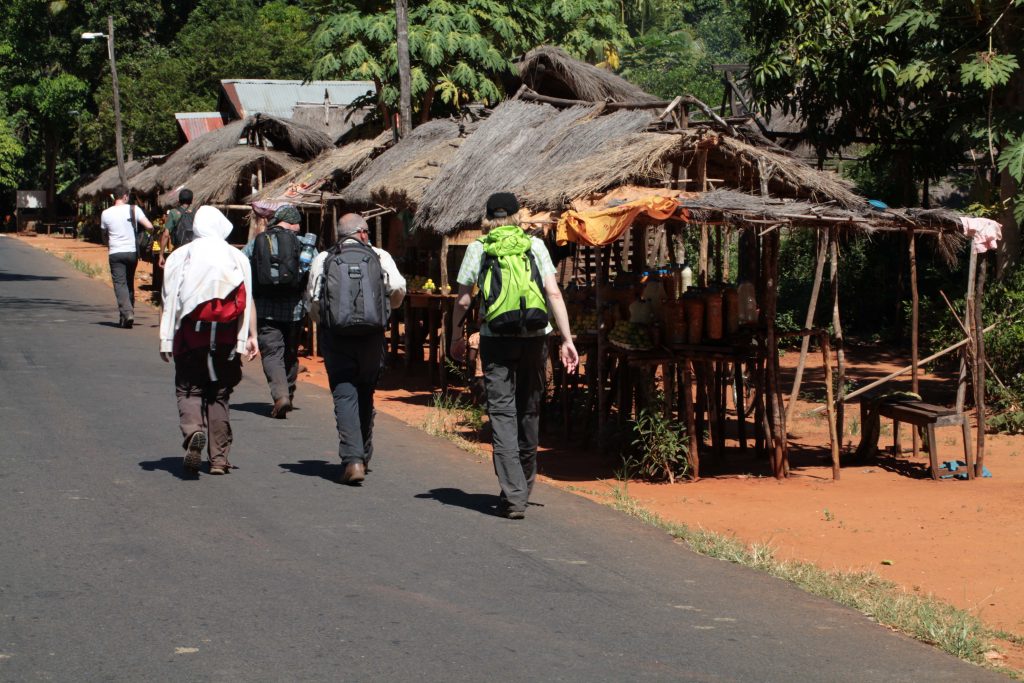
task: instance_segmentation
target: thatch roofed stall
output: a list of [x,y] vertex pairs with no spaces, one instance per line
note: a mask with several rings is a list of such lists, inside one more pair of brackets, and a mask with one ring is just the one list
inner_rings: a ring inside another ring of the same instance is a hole
[[344,188],[376,157],[389,148],[393,140],[392,131],[386,131],[373,139],[353,141],[340,147],[329,148],[314,159],[296,168],[270,183],[251,197],[251,201],[286,202],[299,206],[318,207],[325,201],[333,199],[336,192]]
[[[193,192],[193,203],[197,206],[206,204],[219,205],[239,204],[243,199],[251,194],[255,179],[261,172],[264,179],[273,179],[292,171],[300,166],[300,160],[282,151],[268,150],[250,146],[236,146],[216,153],[206,159],[204,166],[188,179],[188,186]],[[159,196],[160,207],[170,208],[177,204],[177,189],[172,189]]]
[[414,129],[410,135],[372,161],[341,193],[341,197],[346,203],[365,206],[380,204],[398,211],[415,209],[422,202],[426,188],[436,178],[443,167],[457,152],[470,129],[466,125],[447,119],[441,119],[428,122]]
[[[120,183],[119,171],[116,164],[105,170],[88,183],[83,186],[77,191],[76,196],[79,200],[91,199],[112,193]],[[125,170],[130,186],[133,179],[145,170],[148,163],[132,160],[125,163]]]
[[[601,149],[610,140],[617,140],[646,129],[653,119],[651,112],[625,110],[597,117],[598,107],[573,107],[563,110],[547,105],[511,100],[500,105],[463,144],[458,153],[429,186],[417,213],[417,225],[440,234],[449,234],[479,222],[483,215],[483,200],[491,193],[501,191],[519,192],[535,177],[549,170],[587,157]],[[556,187],[562,182],[556,178]]]
[[257,114],[229,124],[192,140],[167,157],[162,164],[139,176],[132,187],[140,194],[151,195],[175,191],[188,184],[193,191],[191,179],[214,155],[246,144],[253,147],[266,147],[302,160],[311,159],[332,146],[330,139],[323,133],[289,120],[261,114]]

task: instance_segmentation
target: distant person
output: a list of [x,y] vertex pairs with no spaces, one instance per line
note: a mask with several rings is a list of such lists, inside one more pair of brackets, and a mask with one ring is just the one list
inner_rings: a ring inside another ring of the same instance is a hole
[[500,488],[499,512],[510,519],[523,519],[535,479],[541,401],[546,381],[547,339],[552,330],[548,317],[553,317],[562,338],[559,354],[563,366],[571,373],[580,361],[572,338],[564,301],[555,276],[556,272],[548,251],[540,239],[528,236],[520,227],[519,204],[513,193],[491,194],[486,203],[486,217],[482,224],[484,235],[468,247],[457,277],[459,291],[453,314],[453,339],[450,346],[450,355],[461,362],[466,352],[466,341],[462,333],[462,324],[471,303],[473,286],[478,284],[481,294],[481,324],[479,350],[483,368],[487,409],[493,432],[492,457]]
[[198,474],[204,451],[209,452],[209,473],[215,475],[227,474],[232,467],[228,459],[232,442],[232,433],[229,417],[229,400],[233,389],[241,379],[241,353],[252,361],[258,353],[254,309],[251,296],[252,282],[249,260],[225,241],[234,226],[216,208],[203,205],[196,214],[194,223],[195,239],[177,249],[167,258],[160,329],[160,354],[165,363],[173,356],[175,364],[175,383],[180,427],[184,440],[184,467],[187,473]]
[[180,191],[178,197],[178,206],[169,210],[165,222],[164,229],[159,238],[160,252],[159,267],[164,268],[166,258],[173,249],[189,243],[194,239],[194,230],[193,226],[195,214],[192,207],[193,197],[193,192],[187,188]]
[[119,327],[130,329],[134,323],[134,305],[135,301],[134,280],[139,258],[137,250],[137,229],[152,231],[153,227],[140,207],[129,203],[129,189],[119,185],[114,192],[114,205],[103,211],[101,215],[101,231],[103,242],[108,245],[110,270],[119,312]]
[[298,370],[298,345],[306,309],[304,295],[308,274],[301,262],[303,244],[298,235],[301,219],[300,211],[292,205],[283,205],[276,210],[267,229],[258,235],[244,247],[243,252],[251,260],[257,316],[258,339],[264,372],[270,389],[273,402],[271,417],[284,419],[293,406]]
[[320,344],[333,397],[339,442],[339,455],[344,466],[341,483],[353,485],[363,481],[373,453],[374,392],[384,364],[385,352],[385,333],[391,311],[402,304],[406,291],[406,282],[388,252],[370,245],[368,225],[362,216],[352,213],[340,217],[335,230],[337,245],[317,255],[311,266],[307,297],[320,321]]

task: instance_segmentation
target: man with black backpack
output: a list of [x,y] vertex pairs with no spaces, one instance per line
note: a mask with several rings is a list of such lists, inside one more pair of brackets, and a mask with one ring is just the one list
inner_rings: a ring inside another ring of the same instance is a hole
[[559,356],[564,367],[571,373],[579,361],[570,330],[567,313],[549,252],[541,240],[526,234],[520,226],[519,203],[511,193],[494,193],[488,199],[482,229],[484,235],[468,247],[458,274],[459,294],[453,313],[453,338],[450,348],[450,355],[460,362],[466,354],[466,342],[461,332],[463,320],[470,306],[473,286],[479,286],[481,298],[480,356],[483,364],[487,409],[493,432],[492,457],[500,488],[499,513],[510,519],[523,519],[536,475],[540,403],[546,380],[547,338],[553,329],[549,321],[553,317],[561,337]]
[[369,244],[369,229],[365,219],[357,214],[346,214],[340,218],[336,227],[337,244],[329,250],[318,254],[311,264],[307,298],[320,322],[320,344],[333,397],[339,441],[339,454],[344,466],[341,483],[353,485],[363,481],[373,452],[372,437],[374,415],[373,396],[385,359],[385,333],[391,311],[402,304],[406,291],[406,283],[389,253]]
[[304,295],[308,275],[300,260],[303,245],[298,236],[301,219],[300,211],[292,205],[283,205],[276,210],[268,228],[245,246],[242,253],[250,258],[257,317],[258,339],[263,368],[269,385],[273,402],[271,417],[283,419],[292,408],[298,372],[298,347],[302,320],[306,311]]
[[195,237],[193,228],[195,213],[192,208],[193,192],[186,188],[180,191],[178,196],[179,206],[168,211],[164,229],[159,238],[160,252],[159,267],[163,268],[173,245],[174,250],[191,242]]

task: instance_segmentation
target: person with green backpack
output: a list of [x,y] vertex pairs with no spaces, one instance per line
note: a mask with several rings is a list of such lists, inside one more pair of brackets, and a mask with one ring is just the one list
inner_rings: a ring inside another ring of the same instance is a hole
[[454,308],[451,356],[460,362],[465,356],[466,342],[461,329],[472,299],[473,285],[479,286],[481,301],[480,355],[482,360],[488,413],[493,433],[493,461],[500,488],[499,513],[510,519],[523,519],[535,479],[541,399],[546,383],[547,338],[553,330],[550,320],[554,319],[561,337],[559,358],[570,373],[578,366],[579,358],[573,342],[565,304],[555,276],[556,271],[546,247],[540,239],[527,235],[520,226],[518,201],[512,193],[491,194],[486,203],[486,218],[481,225],[484,235],[468,247],[458,274],[459,295]]

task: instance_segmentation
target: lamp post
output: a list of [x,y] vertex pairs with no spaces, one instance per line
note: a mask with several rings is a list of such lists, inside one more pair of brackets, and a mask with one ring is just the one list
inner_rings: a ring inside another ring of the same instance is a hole
[[82,33],[81,38],[86,41],[104,37],[107,39],[108,55],[110,63],[112,82],[114,114],[115,118],[115,148],[120,184],[127,187],[127,178],[125,169],[122,139],[122,128],[119,95],[119,88],[114,47],[114,28],[112,16],[108,15],[108,32],[105,34],[97,32],[90,32]]

